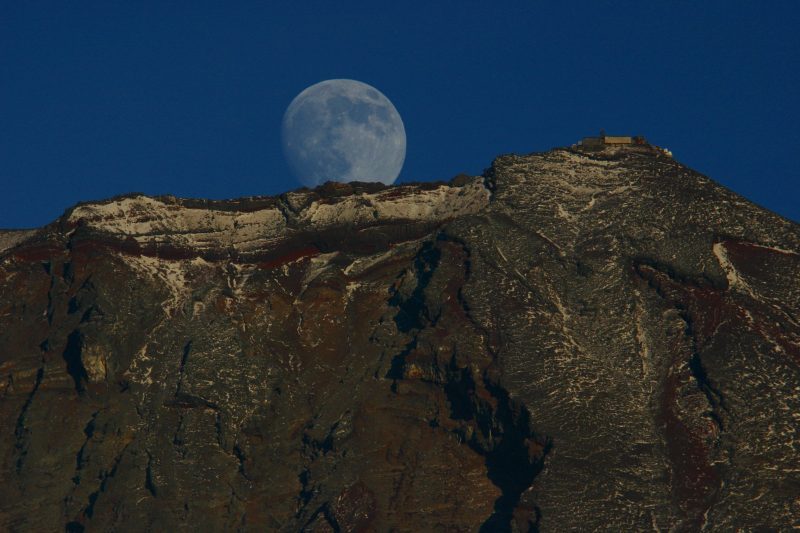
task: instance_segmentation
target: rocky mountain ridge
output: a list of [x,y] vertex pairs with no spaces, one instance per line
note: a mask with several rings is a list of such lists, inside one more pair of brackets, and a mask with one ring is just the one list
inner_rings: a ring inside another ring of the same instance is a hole
[[660,152],[636,147],[589,152],[573,149],[499,157],[485,174],[444,183],[402,185],[334,184],[270,198],[208,201],[134,195],[79,205],[40,231],[0,233],[0,413],[4,426],[0,525],[9,530],[103,530],[141,525],[154,530],[200,526],[217,530],[338,531],[640,529],[675,530],[790,527],[800,518],[797,419],[800,408],[800,227],[746,201]]

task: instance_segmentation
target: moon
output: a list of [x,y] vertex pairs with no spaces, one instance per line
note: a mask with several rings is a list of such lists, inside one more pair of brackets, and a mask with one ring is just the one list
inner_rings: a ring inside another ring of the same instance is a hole
[[347,79],[333,79],[320,82],[309,87],[296,96],[285,111],[281,129],[283,150],[290,168],[300,182],[309,187],[314,187],[328,181],[348,182],[352,181],[393,183],[401,171],[406,153],[406,137],[404,125],[398,111],[388,98],[374,87],[359,81]]

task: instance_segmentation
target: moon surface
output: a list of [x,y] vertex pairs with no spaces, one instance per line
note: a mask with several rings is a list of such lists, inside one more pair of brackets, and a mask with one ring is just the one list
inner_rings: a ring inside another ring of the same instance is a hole
[[406,135],[402,120],[397,110],[388,98],[372,86],[355,80],[333,79],[320,82],[305,89],[292,101],[285,112],[282,123],[282,145],[288,164],[295,175],[305,186],[314,187],[328,181],[348,182],[352,181],[394,183],[404,163],[406,148]]

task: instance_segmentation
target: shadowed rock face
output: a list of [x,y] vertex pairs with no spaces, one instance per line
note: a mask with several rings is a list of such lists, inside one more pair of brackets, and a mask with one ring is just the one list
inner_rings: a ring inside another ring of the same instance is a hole
[[681,530],[787,527],[800,521],[797,418],[800,404],[800,227],[754,205],[656,151],[624,149],[593,154],[567,150],[498,158],[483,177],[454,179],[451,183],[396,186],[332,184],[277,196],[219,202],[131,196],[77,206],[36,232],[0,232],[0,460],[0,529],[25,531],[137,529],[168,530],[189,526],[212,530],[336,531]]

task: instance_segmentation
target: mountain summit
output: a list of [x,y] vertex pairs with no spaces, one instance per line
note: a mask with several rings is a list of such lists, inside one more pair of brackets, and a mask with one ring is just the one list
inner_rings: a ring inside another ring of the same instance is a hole
[[743,199],[650,146],[576,147],[523,156],[501,155],[484,175],[416,185],[332,184],[268,198],[210,201],[134,195],[78,205],[39,231],[0,233],[0,449],[0,529],[15,531],[195,528],[252,531],[463,531],[670,530],[788,528],[800,520],[797,420],[800,403],[800,227]]

